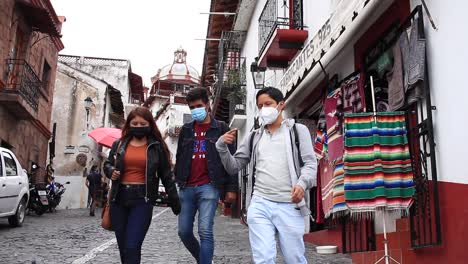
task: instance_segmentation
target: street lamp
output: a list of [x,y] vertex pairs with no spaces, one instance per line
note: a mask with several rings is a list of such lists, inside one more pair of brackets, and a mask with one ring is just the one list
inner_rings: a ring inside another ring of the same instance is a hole
[[264,67],[259,67],[258,62],[258,57],[256,57],[254,63],[253,61],[250,68],[252,75],[255,89],[261,89],[264,87],[265,77],[266,68]]
[[86,115],[87,129],[89,129],[89,112],[93,104],[93,100],[88,96],[84,101],[84,106],[86,111]]

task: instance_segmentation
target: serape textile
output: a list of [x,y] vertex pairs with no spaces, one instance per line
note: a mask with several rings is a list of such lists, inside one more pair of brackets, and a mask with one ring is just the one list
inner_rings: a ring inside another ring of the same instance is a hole
[[380,210],[391,210],[403,212],[407,212],[412,203],[415,190],[413,179],[412,166],[406,134],[405,117],[403,112],[382,112],[376,114],[375,119],[372,113],[365,113],[345,114],[345,121],[344,190],[345,199],[351,214],[370,213]]
[[326,158],[322,158],[318,163],[320,182],[321,182],[322,206],[326,219],[332,214],[333,206],[333,188],[334,184],[333,179],[333,166]]
[[333,207],[332,211],[333,213],[333,217],[339,217],[348,212],[347,210],[348,208],[345,202],[344,191],[344,165],[342,160],[338,160],[335,164],[333,172],[333,200],[332,198]]

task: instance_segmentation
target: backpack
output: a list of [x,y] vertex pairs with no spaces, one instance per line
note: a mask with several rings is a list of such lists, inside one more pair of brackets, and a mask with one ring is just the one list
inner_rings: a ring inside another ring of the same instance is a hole
[[[304,164],[301,153],[300,148],[299,138],[296,126],[296,124],[293,125],[293,130],[295,137],[295,144],[297,148],[298,152],[298,156],[300,168],[304,166]],[[252,157],[252,153],[253,143],[255,133],[254,132],[250,134],[249,144],[250,154],[250,158]],[[291,142],[292,141],[292,137],[290,133]]]

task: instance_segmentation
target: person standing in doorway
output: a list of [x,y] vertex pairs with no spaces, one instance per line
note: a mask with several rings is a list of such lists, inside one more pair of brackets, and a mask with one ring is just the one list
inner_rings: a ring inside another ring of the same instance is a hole
[[248,135],[233,156],[228,149],[228,145],[235,141],[236,130],[232,130],[224,134],[216,143],[223,164],[230,174],[234,174],[250,164],[246,194],[247,218],[249,229],[249,237],[254,263],[273,264],[276,260],[276,243],[275,236],[278,235],[280,248],[286,264],[303,264],[307,263],[303,238],[305,227],[305,222],[310,212],[305,202],[304,195],[307,190],[316,185],[317,162],[313,150],[310,133],[304,125],[297,124],[291,119],[283,119],[282,112],[285,106],[284,97],[280,90],[270,87],[259,91],[256,96],[257,105],[262,126]]
[[[236,200],[238,186],[237,177],[228,175],[223,166],[215,146],[215,141],[230,129],[224,122],[214,119],[209,113],[209,102],[207,89],[201,88],[194,88],[187,94],[186,99],[192,114],[193,121],[183,125],[179,136],[176,157],[175,174],[176,180],[180,188],[179,195],[182,206],[181,214],[179,216],[178,233],[183,243],[199,264],[211,264],[214,252],[214,242],[213,227],[215,214],[222,190],[226,193],[225,202],[230,203]],[[193,233],[194,218],[198,211],[198,231],[200,242],[196,239]]]
[[152,219],[153,207],[158,196],[159,179],[161,179],[167,193],[172,211],[177,216],[180,212],[180,204],[176,187],[171,172],[170,153],[166,145],[150,111],[144,107],[137,107],[129,113],[122,131],[122,138],[113,143],[109,156],[104,165],[104,171],[107,177],[112,179],[112,184],[110,192],[110,213],[112,228],[114,229],[120,254],[121,262],[127,264],[136,264],[141,262],[141,248]]
[[88,187],[89,195],[91,196],[90,211],[90,216],[95,216],[97,193],[102,183],[102,176],[98,169],[97,165],[93,165],[90,172],[87,177],[86,182],[86,186]]

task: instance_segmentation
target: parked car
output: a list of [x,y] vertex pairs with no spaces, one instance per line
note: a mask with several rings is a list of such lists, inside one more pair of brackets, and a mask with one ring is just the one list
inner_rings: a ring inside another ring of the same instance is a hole
[[29,185],[27,173],[21,166],[13,152],[7,149],[0,147],[0,217],[8,217],[9,224],[14,227],[20,226],[24,223],[29,196]]

